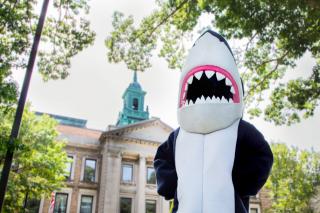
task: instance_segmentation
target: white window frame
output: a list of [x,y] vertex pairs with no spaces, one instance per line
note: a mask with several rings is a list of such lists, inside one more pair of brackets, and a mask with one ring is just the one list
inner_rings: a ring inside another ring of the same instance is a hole
[[[154,200],[156,203],[156,213],[159,213],[160,211],[160,209],[161,197],[154,196],[148,195],[150,196],[145,196],[145,202],[144,200],[145,204],[145,208],[146,208],[146,204],[147,200]],[[169,212],[169,209],[168,210]]]
[[73,162],[71,164],[71,171],[70,178],[66,181],[73,181],[74,179],[75,168],[76,162],[76,154],[69,154],[68,152],[67,156],[70,157],[74,158],[73,159]]
[[154,183],[148,183],[148,168],[150,168],[154,170],[155,172],[155,168],[151,165],[147,165],[146,168],[146,185],[152,186],[156,186],[157,183],[156,182]]
[[258,210],[258,213],[261,213],[260,205],[258,204],[250,204],[249,207],[249,213],[251,213],[251,208],[254,208]]
[[[122,184],[134,184],[135,182],[135,171],[136,171],[134,163],[125,161],[122,161],[121,164],[121,171],[120,180]],[[123,181],[123,165],[128,165],[132,166],[132,180],[129,182],[127,182]]]
[[97,196],[97,192],[96,190],[80,189],[79,191],[78,202],[77,209],[77,213],[81,213],[80,212],[81,199],[82,195],[87,196],[93,196],[92,207],[92,213],[95,213],[96,211]]
[[131,200],[131,213],[134,213],[135,205],[134,195],[128,194],[120,194],[118,204],[118,211],[116,212],[120,213],[120,204],[121,198],[130,198]]
[[99,165],[99,159],[95,157],[90,156],[86,156],[82,158],[81,174],[81,176],[80,180],[83,181],[84,181],[84,177],[85,163],[87,159],[90,160],[94,160],[96,161],[95,176],[95,180],[91,183],[98,183],[99,179],[98,175]]
[[[154,201],[156,205],[155,207],[156,211],[156,213],[158,212],[158,200],[156,199],[150,199],[146,198],[145,201],[145,208],[146,208],[147,204],[147,200]],[[146,210],[146,209],[145,209],[145,210]]]
[[[66,213],[67,211],[67,213],[70,212],[70,208],[72,197],[72,188],[63,188],[59,191],[54,191],[54,196],[56,196],[56,193],[63,193],[68,194],[67,207]],[[48,213],[52,213],[50,211],[50,204],[49,206]]]

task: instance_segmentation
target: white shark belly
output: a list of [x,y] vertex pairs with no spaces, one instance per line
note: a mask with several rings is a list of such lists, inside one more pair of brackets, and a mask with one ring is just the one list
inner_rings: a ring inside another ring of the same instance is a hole
[[186,132],[185,130],[180,129],[176,142],[175,157],[175,162],[178,178],[178,183],[177,196],[179,203],[178,213],[235,213],[234,190],[232,179],[232,173],[237,137],[237,133],[239,120],[228,128],[205,135]]

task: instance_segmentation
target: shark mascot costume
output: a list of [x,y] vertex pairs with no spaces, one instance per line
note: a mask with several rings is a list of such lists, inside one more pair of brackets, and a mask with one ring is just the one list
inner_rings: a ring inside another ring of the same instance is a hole
[[269,146],[260,132],[252,125],[242,119],[243,109],[243,90],[241,81],[232,52],[227,42],[221,35],[209,30],[200,36],[190,51],[182,70],[180,84],[178,110],[178,120],[180,128],[171,133],[167,141],[158,148],[154,161],[158,187],[158,193],[168,199],[174,199],[173,213],[248,213],[249,196],[256,195],[268,178],[273,161],[273,156]]

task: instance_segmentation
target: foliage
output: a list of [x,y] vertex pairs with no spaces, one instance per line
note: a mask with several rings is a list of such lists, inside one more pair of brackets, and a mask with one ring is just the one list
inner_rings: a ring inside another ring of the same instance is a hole
[[[64,143],[55,141],[58,135],[56,128],[56,121],[46,116],[37,116],[29,110],[28,106],[24,113],[19,135],[18,139],[15,142],[15,150],[13,162],[9,178],[4,206],[4,212],[22,212],[23,203],[27,193],[28,195],[28,199],[40,199],[42,195],[50,196],[51,192],[62,187],[65,179],[66,165],[68,161],[67,155],[65,151],[63,151]],[[8,139],[10,132],[15,109],[10,109],[9,112],[4,113],[1,107],[0,114],[0,165],[3,166],[4,159],[7,147]]]
[[[38,69],[45,80],[54,79],[65,78],[69,75],[67,70],[70,66],[70,59],[89,45],[93,43],[96,34],[91,30],[89,22],[86,17],[89,11],[89,7],[86,0],[52,0],[53,4],[53,12],[46,19],[42,36],[38,57]],[[33,0],[0,0],[0,104],[10,104],[15,103],[17,95],[17,87],[11,76],[13,69],[25,68],[29,54],[33,37],[38,19],[38,14],[36,13],[37,7],[43,1]]]
[[272,171],[265,188],[270,190],[272,202],[271,212],[281,213],[288,212],[295,213],[308,212],[312,212],[310,205],[310,201],[316,190],[316,186],[320,185],[320,153],[313,151],[300,150],[293,147],[288,147],[284,144],[272,144],[272,149],[274,156],[274,162]]
[[[199,23],[202,17],[209,17],[211,23],[208,27],[218,29],[225,37],[236,40],[240,48],[235,50],[236,59],[241,70],[242,77],[245,83],[246,101],[249,106],[248,113],[252,116],[260,116],[263,112],[266,119],[278,125],[285,124],[289,125],[299,121],[301,116],[305,118],[313,115],[315,108],[319,105],[320,97],[320,79],[319,75],[320,63],[320,2],[311,0],[286,0],[282,1],[272,0],[254,0],[250,1],[238,0],[201,0],[197,1],[189,0],[156,0],[158,8],[136,25],[132,16],[126,17],[121,12],[115,12],[113,18],[113,30],[105,41],[108,49],[108,61],[117,63],[122,61],[126,63],[129,69],[143,71],[151,66],[150,57],[158,51],[158,55],[166,59],[170,69],[180,69],[185,55],[185,45],[196,38],[203,29],[199,29]],[[317,63],[312,70],[306,70],[303,78],[290,80],[287,84],[280,83],[284,75],[296,65],[297,60],[303,56],[306,52],[310,52]],[[270,95],[269,105],[263,110],[259,104],[266,95]]]

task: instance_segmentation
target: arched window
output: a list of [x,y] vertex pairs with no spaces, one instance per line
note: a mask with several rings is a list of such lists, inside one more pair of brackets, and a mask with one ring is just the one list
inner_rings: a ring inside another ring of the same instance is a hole
[[133,100],[132,106],[133,110],[138,110],[138,100],[139,99],[135,98]]

